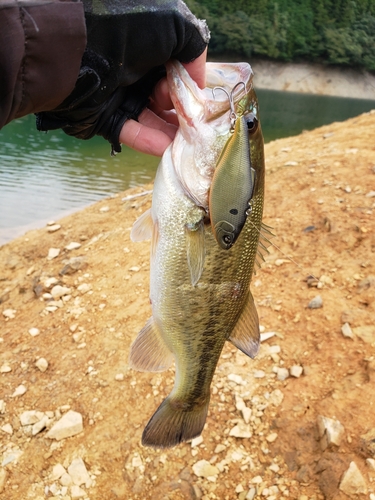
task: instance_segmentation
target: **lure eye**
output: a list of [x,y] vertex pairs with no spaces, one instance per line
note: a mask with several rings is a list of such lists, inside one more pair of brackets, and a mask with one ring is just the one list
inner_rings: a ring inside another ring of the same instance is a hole
[[248,114],[244,116],[248,130],[248,134],[251,135],[253,135],[257,129],[258,127],[258,120],[254,114],[252,113],[248,113]]
[[228,235],[224,235],[223,238],[222,238],[225,245],[231,245],[232,243],[232,238]]

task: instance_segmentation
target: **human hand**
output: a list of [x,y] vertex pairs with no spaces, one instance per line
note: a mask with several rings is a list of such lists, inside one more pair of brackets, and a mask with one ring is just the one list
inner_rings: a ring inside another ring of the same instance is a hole
[[[126,121],[121,130],[119,138],[120,142],[140,152],[158,156],[162,156],[165,150],[172,141],[176,133],[178,126],[178,122],[169,93],[166,78],[162,78],[156,85],[152,95],[152,100],[149,107],[145,108],[139,116],[138,121],[131,119]],[[207,48],[197,59],[192,62],[183,64],[190,75],[196,82],[200,88],[205,88],[205,70],[206,66]]]
[[165,75],[165,63],[171,59],[177,59],[186,66],[199,85],[204,86],[204,70],[209,33],[205,22],[197,20],[181,0],[140,0],[136,2],[128,0],[99,0],[95,2],[84,0],[87,35],[87,44],[77,82],[73,91],[56,109],[37,114],[37,129],[46,131],[60,128],[70,135],[86,140],[96,135],[101,135],[111,143],[113,154],[121,151],[120,142],[152,154],[161,155],[169,142],[173,139],[177,124],[172,112],[168,111],[168,97],[166,93],[166,83],[158,83]]

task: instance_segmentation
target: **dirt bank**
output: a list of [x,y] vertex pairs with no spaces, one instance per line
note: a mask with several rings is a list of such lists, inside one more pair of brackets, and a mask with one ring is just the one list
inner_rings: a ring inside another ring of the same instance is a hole
[[254,60],[251,64],[255,74],[254,81],[256,88],[277,90],[344,97],[367,99],[375,99],[375,75],[358,69],[349,69],[329,67],[323,65],[302,63],[282,63]]
[[[149,243],[131,243],[129,234],[132,223],[150,204],[150,195],[123,200],[143,190],[138,188],[98,203],[58,222],[61,228],[49,233],[48,228],[32,231],[0,248],[0,498],[4,500],[49,499],[131,500],[226,499],[264,498],[270,500],[303,500],[365,498],[375,494],[375,270],[374,195],[375,179],[374,112],[348,121],[329,125],[296,137],[274,141],[266,146],[267,184],[264,221],[275,229],[274,244],[263,266],[254,277],[252,287],[264,332],[271,332],[256,360],[249,359],[229,345],[225,348],[214,379],[211,404],[201,443],[187,444],[162,452],[140,447],[140,438],[144,425],[173,385],[174,369],[160,374],[135,373],[127,365],[129,346],[150,315],[148,296],[149,276]],[[48,437],[47,431],[70,409],[78,419],[70,437],[59,440]],[[319,433],[318,416],[340,421],[341,425],[320,419],[329,428],[322,440]],[[313,298],[318,309],[307,308]],[[310,277],[310,273],[320,278],[320,285]],[[298,265],[291,263],[285,255],[291,255]],[[334,441],[327,447],[327,436]]]

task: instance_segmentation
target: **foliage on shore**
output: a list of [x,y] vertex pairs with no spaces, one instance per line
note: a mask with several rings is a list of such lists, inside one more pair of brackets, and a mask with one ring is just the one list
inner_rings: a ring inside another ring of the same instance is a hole
[[211,40],[209,50],[211,56],[259,57],[285,61],[307,60],[313,62],[322,62],[333,65],[360,67],[375,72],[375,0],[234,0],[230,2],[226,0],[187,0],[187,3],[196,16],[206,20],[211,31]]

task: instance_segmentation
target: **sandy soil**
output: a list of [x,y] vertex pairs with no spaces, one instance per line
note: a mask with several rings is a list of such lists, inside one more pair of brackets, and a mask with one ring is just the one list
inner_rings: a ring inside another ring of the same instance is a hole
[[[316,500],[320,499],[375,498],[375,253],[374,213],[375,205],[375,112],[328,126],[295,137],[275,141],[266,145],[267,181],[264,222],[273,227],[276,237],[264,264],[254,277],[252,287],[264,333],[276,333],[263,342],[259,356],[252,361],[227,344],[216,371],[209,414],[201,443],[186,444],[163,452],[140,447],[142,429],[173,384],[174,370],[159,374],[138,373],[127,368],[129,346],[150,315],[148,296],[149,272],[149,243],[132,243],[128,237],[133,222],[150,204],[150,195],[123,200],[144,190],[140,187],[106,200],[59,221],[60,229],[50,233],[46,228],[32,231],[0,248],[0,498],[6,500],[85,498],[90,500],[133,499],[240,499],[251,498]],[[83,432],[59,441],[47,437],[47,431],[70,409],[83,415]],[[319,415],[340,422],[343,427],[327,448],[327,434],[321,439],[318,424]],[[61,299],[49,300],[48,295],[56,284],[66,287]],[[21,425],[20,416],[33,409],[36,424]],[[313,310],[306,306],[319,294],[323,306]],[[72,473],[72,464],[81,458],[81,476]],[[48,260],[49,248],[61,249],[58,257]],[[75,241],[81,247],[67,251],[66,246]],[[295,375],[280,381],[286,374],[282,367]],[[291,255],[298,266],[286,258]],[[319,284],[310,275],[321,278]]]

